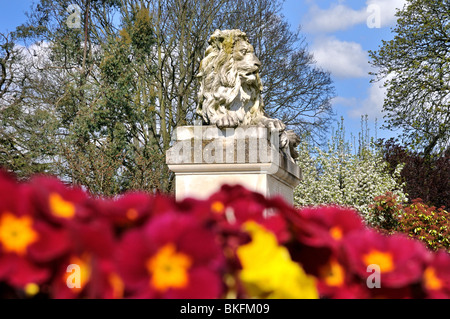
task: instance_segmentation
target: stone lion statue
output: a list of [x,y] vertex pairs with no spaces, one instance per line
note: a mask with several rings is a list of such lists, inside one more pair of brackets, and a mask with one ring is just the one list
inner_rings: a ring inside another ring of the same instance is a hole
[[301,140],[292,130],[287,130],[285,125],[281,120],[269,118],[264,111],[264,105],[261,93],[263,88],[259,72],[261,64],[255,54],[253,46],[249,42],[245,33],[239,30],[216,30],[209,39],[204,59],[201,61],[199,73],[197,77],[200,83],[197,113],[202,116],[204,125],[216,125],[219,129],[251,125],[264,126],[270,129],[277,129],[280,133],[280,148],[286,153],[294,158],[299,157],[295,149]]

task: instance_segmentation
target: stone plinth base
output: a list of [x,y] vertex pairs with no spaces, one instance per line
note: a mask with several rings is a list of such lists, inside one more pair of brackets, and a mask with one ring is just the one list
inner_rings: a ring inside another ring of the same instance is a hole
[[278,138],[278,133],[269,131],[265,128],[253,126],[221,130],[214,126],[186,126],[177,128],[175,144],[167,151],[166,162],[171,170],[175,173],[175,186],[176,196],[178,200],[188,197],[193,197],[201,199],[209,197],[213,193],[219,190],[223,184],[233,185],[238,184],[269,197],[280,195],[284,197],[288,203],[293,203],[293,189],[300,181],[300,170],[290,157],[279,151]]

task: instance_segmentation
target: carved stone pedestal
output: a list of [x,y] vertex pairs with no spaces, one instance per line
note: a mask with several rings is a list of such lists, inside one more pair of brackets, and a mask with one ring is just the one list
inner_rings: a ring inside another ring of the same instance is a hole
[[293,203],[293,189],[300,181],[300,168],[287,156],[279,151],[278,138],[278,133],[269,131],[263,127],[252,126],[221,130],[214,126],[186,126],[177,128],[175,141],[173,146],[166,152],[166,162],[168,166],[175,174],[175,188],[177,200],[188,197],[205,198],[220,189],[223,184],[239,184],[251,190],[259,192],[268,197],[279,195],[283,196],[288,203]]

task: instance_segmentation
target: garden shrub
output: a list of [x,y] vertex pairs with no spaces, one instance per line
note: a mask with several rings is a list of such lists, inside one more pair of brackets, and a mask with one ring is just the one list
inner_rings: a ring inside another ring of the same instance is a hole
[[418,198],[413,200],[411,204],[405,207],[398,221],[398,231],[405,233],[412,237],[420,240],[426,243],[427,247],[435,251],[439,249],[444,249],[450,252],[450,214],[442,208],[437,209],[433,206],[430,207],[423,203],[422,199]]
[[433,206],[429,206],[423,203],[422,198],[414,199],[411,204],[400,203],[396,195],[389,192],[384,195],[374,198],[375,203],[371,205],[371,211],[368,218],[370,226],[386,234],[392,234],[396,232],[404,233],[413,238],[424,242],[429,249],[435,251],[442,249],[450,251],[450,214],[442,207],[438,209]]
[[410,151],[406,147],[399,145],[398,141],[393,139],[381,140],[376,144],[380,146],[384,158],[389,164],[389,170],[392,175],[399,164],[403,164],[404,168],[400,174],[405,186],[404,190],[408,194],[410,199],[421,198],[426,205],[438,207],[444,206],[448,209],[450,206],[450,151],[448,151],[441,156],[428,158],[417,152]]
[[403,207],[402,203],[399,203],[398,196],[390,191],[385,194],[374,198],[374,203],[369,205],[371,211],[368,215],[368,222],[371,226],[389,234],[397,230],[399,223],[399,219],[403,212]]

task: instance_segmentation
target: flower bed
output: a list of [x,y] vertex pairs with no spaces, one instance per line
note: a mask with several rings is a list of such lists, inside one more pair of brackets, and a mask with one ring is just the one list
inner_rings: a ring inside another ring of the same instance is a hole
[[355,211],[337,207],[309,208],[298,210],[288,205],[280,198],[267,198],[238,186],[226,186],[206,200],[187,199],[177,203],[172,197],[135,192],[126,194],[114,199],[92,197],[81,189],[68,187],[54,177],[36,176],[26,183],[20,183],[4,172],[0,172],[0,297],[7,298],[300,298],[450,298],[450,255],[443,251],[431,252],[421,243],[402,235],[385,236],[368,228]]

